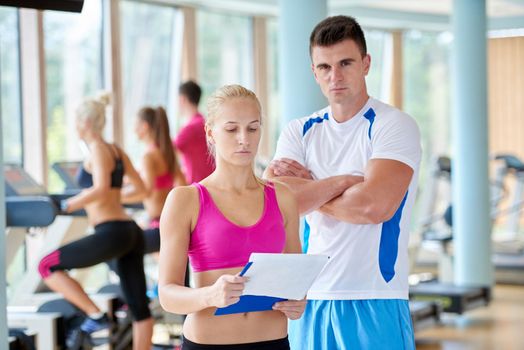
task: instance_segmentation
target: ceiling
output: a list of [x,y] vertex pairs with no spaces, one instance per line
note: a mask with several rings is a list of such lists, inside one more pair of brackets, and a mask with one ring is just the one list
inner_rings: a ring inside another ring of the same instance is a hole
[[[330,15],[337,14],[351,15],[357,18],[363,26],[380,28],[395,29],[409,28],[435,30],[449,30],[451,21],[453,0],[328,0],[328,11]],[[278,16],[279,2],[284,0],[155,0],[159,2],[195,6],[205,8],[237,13],[245,13],[253,15]],[[512,29],[524,29],[524,0],[487,0],[488,26],[489,30]],[[307,0],[303,0],[304,6],[307,6]]]
[[[452,11],[453,0],[369,0],[365,1],[345,0],[333,0],[328,3],[334,8],[348,6],[364,6],[372,9],[376,9],[396,11],[411,13],[419,13],[437,15],[450,15]],[[520,0],[487,0],[487,12],[490,17],[509,17],[517,15],[524,16],[524,1]]]

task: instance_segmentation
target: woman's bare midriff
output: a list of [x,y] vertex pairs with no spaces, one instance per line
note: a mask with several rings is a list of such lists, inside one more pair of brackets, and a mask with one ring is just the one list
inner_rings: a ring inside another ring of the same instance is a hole
[[[286,337],[287,333],[287,319],[284,314],[279,311],[271,311],[244,313],[219,316],[214,315],[216,308],[213,307],[188,315],[185,321],[183,328],[184,337],[193,342],[204,344],[235,344],[256,342],[279,339]],[[197,288],[211,285],[222,275],[226,274],[237,275],[241,270],[241,268],[232,268],[230,269],[212,270],[193,274],[194,283]]]
[[121,221],[130,220],[129,216],[126,213],[121,203],[120,196],[120,189],[115,188],[110,190],[101,198],[90,203],[85,206],[85,210],[87,214],[89,224],[92,226],[109,221]]

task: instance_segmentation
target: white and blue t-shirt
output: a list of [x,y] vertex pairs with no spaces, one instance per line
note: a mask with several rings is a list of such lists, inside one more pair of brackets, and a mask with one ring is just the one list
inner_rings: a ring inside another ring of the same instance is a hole
[[309,227],[308,254],[322,254],[331,256],[329,262],[308,293],[308,299],[326,300],[375,299],[408,299],[408,255],[409,224],[416,193],[421,151],[419,128],[413,118],[403,112],[371,97],[364,106],[354,117],[340,124],[333,117],[329,106],[309,116],[291,121],[281,133],[274,158],[290,158],[300,163],[310,170],[315,180],[343,174],[363,175],[369,159],[392,159],[404,163],[413,169],[414,173],[407,193],[396,213],[389,221],[379,224],[358,225],[339,221],[316,211],[305,216]]

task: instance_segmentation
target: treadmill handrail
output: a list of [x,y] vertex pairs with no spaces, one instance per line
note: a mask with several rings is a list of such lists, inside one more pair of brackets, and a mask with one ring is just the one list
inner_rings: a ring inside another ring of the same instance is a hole
[[11,227],[45,227],[52,224],[59,212],[57,207],[51,198],[44,196],[10,196],[6,198],[6,226]]

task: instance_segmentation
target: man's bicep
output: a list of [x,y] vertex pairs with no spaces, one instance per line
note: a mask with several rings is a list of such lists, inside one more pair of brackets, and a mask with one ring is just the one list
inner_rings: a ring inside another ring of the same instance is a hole
[[412,168],[405,163],[396,160],[388,159],[370,159],[364,175],[367,190],[371,191],[375,200],[384,202],[384,204],[399,205],[408,190],[414,172]]
[[336,198],[323,209],[325,213],[341,220],[356,224],[376,224],[384,222],[388,220],[395,214],[406,194],[413,172],[412,168],[404,163],[395,160],[387,159],[373,159],[368,162],[362,182],[358,182],[353,186],[348,188],[340,197]]

